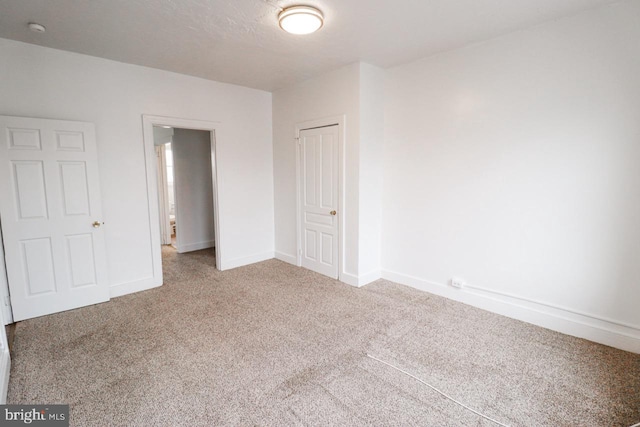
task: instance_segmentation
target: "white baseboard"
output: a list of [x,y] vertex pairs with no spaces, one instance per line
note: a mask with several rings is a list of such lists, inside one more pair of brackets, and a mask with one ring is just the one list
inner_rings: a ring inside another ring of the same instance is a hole
[[469,288],[457,289],[447,285],[388,270],[382,270],[382,278],[454,300],[492,312],[566,334],[582,338],[620,349],[640,354],[640,328],[588,315],[581,314],[561,308],[551,306],[522,298],[518,298],[496,293],[489,290]]
[[177,246],[178,253],[183,253],[200,250],[210,248],[215,246],[215,240],[206,241],[186,244]]
[[342,282],[355,287],[359,287],[359,283],[358,276],[349,273],[343,272],[339,274],[339,280]]
[[295,255],[292,255],[277,251],[275,251],[275,258],[293,265],[297,266],[297,259]]
[[[364,275],[358,276],[349,273],[343,272],[340,275],[339,280],[344,283],[348,284],[352,286],[359,287],[363,286],[381,278],[381,274],[380,270],[376,270],[371,272]],[[275,258],[296,266],[297,266],[297,260],[296,256],[277,251],[275,251]]]
[[245,257],[235,258],[237,259],[228,260],[222,259],[220,264],[219,270],[223,271],[259,262],[274,258],[274,252],[270,251]]
[[110,287],[110,297],[113,298],[133,293],[150,289],[161,286],[163,282],[162,276],[158,277],[149,277],[144,279],[112,285]]
[[343,282],[352,286],[359,287],[363,286],[381,278],[381,274],[380,270],[376,270],[359,276],[344,272],[340,274],[339,280]]
[[368,273],[360,275],[358,279],[358,286],[363,286],[373,282],[381,278],[381,271],[379,270],[375,270]]
[[8,348],[4,348],[0,353],[0,404],[6,404],[10,372],[10,368],[11,364],[10,355]]

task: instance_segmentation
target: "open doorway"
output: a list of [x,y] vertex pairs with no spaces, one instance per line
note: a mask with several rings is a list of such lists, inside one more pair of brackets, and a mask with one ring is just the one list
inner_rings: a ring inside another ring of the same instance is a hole
[[211,143],[211,132],[204,130],[177,128],[166,126],[154,126],[154,144],[157,156],[158,202],[162,244],[170,246],[179,253],[183,253],[215,248],[214,206],[213,199]]
[[154,145],[157,161],[156,169],[157,173],[157,186],[159,218],[161,234],[161,245],[170,245],[177,249],[176,232],[174,179],[173,166],[173,154],[172,145],[174,129],[169,126],[153,126]]
[[152,250],[154,262],[154,276],[162,280],[162,270],[163,254],[170,250],[176,253],[183,253],[207,250],[211,256],[206,256],[219,269],[221,253],[218,212],[216,150],[216,123],[145,115],[143,121],[147,170],[150,220],[152,229]]

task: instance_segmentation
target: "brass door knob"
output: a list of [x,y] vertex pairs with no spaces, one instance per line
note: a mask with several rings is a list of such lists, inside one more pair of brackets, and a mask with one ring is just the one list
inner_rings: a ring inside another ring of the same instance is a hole
[[334,210],[333,210],[329,212],[331,213],[330,214],[334,216],[338,213]]
[[94,221],[92,224],[93,227],[95,228],[99,228],[102,224],[102,223],[98,221]]

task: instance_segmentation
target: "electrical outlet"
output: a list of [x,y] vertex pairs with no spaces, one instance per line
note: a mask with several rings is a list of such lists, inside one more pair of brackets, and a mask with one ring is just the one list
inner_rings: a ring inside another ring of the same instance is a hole
[[465,285],[465,283],[463,279],[455,277],[454,276],[451,280],[451,286],[455,288],[462,289]]

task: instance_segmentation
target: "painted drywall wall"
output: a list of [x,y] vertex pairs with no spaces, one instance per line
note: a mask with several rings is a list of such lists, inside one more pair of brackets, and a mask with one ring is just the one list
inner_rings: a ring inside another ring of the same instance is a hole
[[226,265],[241,265],[273,256],[273,181],[271,93],[209,81],[168,72],[0,39],[0,114],[93,122],[96,127],[108,262],[109,279],[113,294],[122,294],[138,288],[152,277],[153,267],[150,234],[160,232],[150,228],[143,142],[142,115],[147,114],[221,122],[225,130],[217,140],[219,219],[225,237],[223,256]]
[[174,166],[174,183],[176,202],[176,240],[178,252],[183,253],[208,248],[215,246],[211,153],[210,132],[205,131],[182,129],[175,129],[172,146]]
[[[383,276],[519,318],[623,348],[640,351],[640,190],[640,119],[640,2],[621,2],[462,49],[388,70],[385,118],[383,244]],[[470,286],[458,291],[447,285],[452,276],[462,277]]]
[[296,169],[295,126],[299,123],[334,116],[344,115],[346,122],[343,180],[345,206],[340,214],[344,215],[343,230],[344,246],[340,280],[356,286],[361,286],[380,278],[381,215],[382,187],[382,150],[384,139],[384,71],[371,65],[363,63],[354,63],[335,71],[290,87],[276,91],[273,95],[274,163],[276,251],[276,257],[291,263],[296,264]]
[[384,96],[385,74],[384,70],[365,63],[360,63],[360,124],[359,165],[359,276],[360,284],[366,284],[380,278],[382,218],[383,164],[382,160],[384,139]]
[[345,226],[343,262],[340,275],[344,279],[357,281],[358,271],[358,191],[359,173],[358,169],[359,121],[359,84],[360,64],[352,64],[338,70],[287,88],[273,92],[273,116],[275,223],[276,236],[275,241],[276,257],[291,263],[296,264],[297,237],[296,224],[296,166],[295,127],[297,123],[338,115],[345,115],[345,174],[343,178],[345,205],[342,213]]

